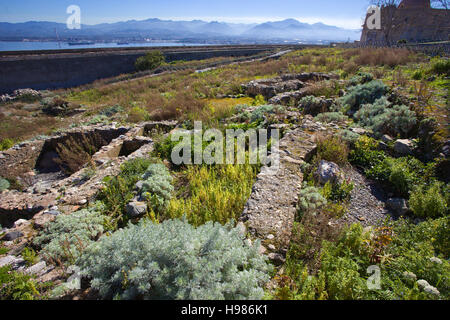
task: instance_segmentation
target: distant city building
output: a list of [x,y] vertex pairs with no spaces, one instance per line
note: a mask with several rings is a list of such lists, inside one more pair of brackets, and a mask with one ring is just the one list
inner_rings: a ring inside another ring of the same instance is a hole
[[366,23],[364,24],[360,43],[372,45],[391,45],[399,43],[420,43],[434,41],[443,41],[450,40],[449,36],[450,28],[450,19],[449,10],[431,8],[430,0],[403,0],[398,7],[394,6],[385,6],[381,8],[381,29],[377,30],[368,28]]

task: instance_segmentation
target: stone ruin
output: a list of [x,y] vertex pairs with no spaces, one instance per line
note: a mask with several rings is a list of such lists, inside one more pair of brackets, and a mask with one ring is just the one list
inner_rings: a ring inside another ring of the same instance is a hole
[[[17,181],[23,187],[23,191],[13,190],[1,192],[0,205],[0,222],[2,226],[10,227],[19,219],[31,219],[38,226],[52,219],[50,208],[57,206],[64,207],[65,213],[70,213],[92,200],[101,187],[103,178],[116,175],[120,172],[120,166],[123,162],[148,155],[153,149],[153,141],[151,136],[155,130],[162,133],[166,134],[177,126],[177,122],[147,122],[135,127],[116,127],[116,125],[100,126],[89,126],[72,129],[53,137],[39,139],[19,144],[8,150],[0,153],[0,176]],[[89,141],[93,144],[92,157],[82,164],[77,172],[70,174],[65,173],[63,169],[66,160],[58,147],[66,145],[71,148],[79,148],[86,141],[86,137],[90,137]],[[92,177],[85,179],[90,169]]]
[[318,81],[325,80],[338,79],[337,75],[313,72],[310,73],[288,74],[270,79],[261,79],[252,81],[242,85],[243,90],[249,95],[252,96],[262,95],[270,104],[281,105],[286,105],[291,102],[296,103],[302,98],[310,94],[308,89],[311,84]]
[[[415,43],[437,41],[445,41],[450,40],[450,12],[446,9],[439,9],[431,8],[430,4],[430,0],[403,0],[398,7],[394,6],[386,6],[381,8],[381,30],[370,30],[365,22],[364,24],[360,42],[366,45],[377,45],[396,44],[400,41],[405,41],[409,43]],[[369,18],[370,14],[365,19]]]

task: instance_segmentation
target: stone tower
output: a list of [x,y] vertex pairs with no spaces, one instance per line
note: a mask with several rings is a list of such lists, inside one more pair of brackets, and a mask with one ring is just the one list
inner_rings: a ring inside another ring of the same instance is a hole
[[361,44],[374,45],[394,45],[401,41],[409,43],[415,43],[450,40],[450,20],[448,15],[449,11],[444,9],[433,9],[430,4],[430,0],[403,0],[398,7],[390,6],[381,8],[381,29],[375,30],[368,29],[366,23],[364,24],[361,39]]
[[398,8],[401,9],[431,9],[430,0],[403,0],[400,4]]

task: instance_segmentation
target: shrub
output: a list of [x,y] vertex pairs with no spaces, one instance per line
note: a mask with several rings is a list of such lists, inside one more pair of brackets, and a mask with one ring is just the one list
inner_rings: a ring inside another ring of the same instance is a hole
[[426,167],[422,162],[412,157],[395,158],[387,157],[379,162],[371,168],[365,171],[368,177],[384,182],[390,183],[394,188],[397,193],[405,197],[408,197],[410,191],[416,186],[424,182]]
[[342,140],[350,145],[353,145],[359,140],[360,136],[360,135],[350,130],[344,129],[345,130],[340,130],[338,134],[339,134],[339,136]]
[[40,298],[40,294],[38,290],[39,286],[35,280],[30,276],[16,271],[12,271],[10,266],[0,267],[0,300],[34,300]]
[[3,139],[0,143],[0,151],[8,150],[9,149],[14,146],[14,141],[11,139],[5,138],[7,139]]
[[39,260],[38,254],[36,252],[33,248],[24,248],[21,254],[23,258],[27,263],[28,266],[31,266],[37,263]]
[[354,116],[358,123],[368,129],[372,130],[374,134],[378,137],[388,134],[395,136],[408,137],[410,133],[415,127],[417,123],[417,120],[415,112],[411,110],[405,105],[389,107],[389,103],[385,97],[377,100],[372,104],[363,105],[359,111]]
[[136,123],[148,120],[150,119],[149,113],[144,109],[140,107],[136,106],[135,106],[128,112],[128,116],[127,121],[132,123]]
[[333,162],[341,165],[345,165],[348,161],[348,157],[349,151],[347,144],[338,136],[330,136],[324,137],[319,137],[317,143],[317,155],[321,160],[325,160]]
[[156,211],[160,211],[166,207],[167,203],[170,199],[174,189],[172,185],[172,178],[167,168],[162,164],[151,164],[147,169],[143,176],[144,181],[140,190],[141,194],[145,199],[151,203],[152,208]]
[[73,264],[80,255],[83,250],[92,242],[96,240],[104,231],[104,227],[105,217],[98,212],[100,208],[94,208],[88,209],[84,209],[73,213],[69,215],[61,215],[57,216],[54,222],[50,222],[46,224],[44,229],[34,240],[34,244],[42,248],[41,252],[45,259],[51,262],[59,264]]
[[349,85],[352,86],[358,85],[359,84],[363,84],[371,81],[375,78],[374,77],[371,73],[362,72],[358,72],[357,75],[353,76],[349,81]]
[[335,183],[327,182],[324,186],[320,191],[323,196],[328,200],[332,201],[341,202],[346,201],[350,199],[351,193],[354,188],[354,184],[350,182],[344,181],[341,183]]
[[361,136],[358,141],[355,142],[354,148],[350,151],[349,158],[350,163],[354,165],[360,166],[364,168],[369,169],[373,167],[384,160],[387,156],[381,151],[377,150],[379,144],[375,139],[365,136]]
[[360,106],[364,104],[369,104],[373,103],[378,99],[379,99],[387,92],[387,88],[382,81],[378,80],[374,80],[364,84],[358,85],[348,88],[348,92],[342,97],[338,99],[341,105],[353,111],[359,110]]
[[209,167],[203,166],[199,167],[195,166],[189,166],[182,179],[187,180],[187,188],[179,190],[189,195],[170,200],[166,213],[169,218],[180,218],[185,215],[188,221],[192,224],[196,226],[212,221],[224,224],[232,220],[238,220],[251,193],[252,188],[257,172],[257,167],[247,164],[241,165],[224,165]]
[[321,208],[327,204],[327,200],[323,197],[318,188],[310,186],[312,187],[307,187],[302,189],[299,194],[297,208],[300,217],[301,217],[308,213],[312,213],[316,212]]
[[271,270],[264,257],[258,253],[259,243],[252,247],[248,247],[239,231],[228,226],[223,227],[219,224],[208,223],[196,228],[184,221],[170,220],[157,225],[144,220],[139,224],[130,226],[98,241],[90,246],[78,262],[83,274],[92,278],[91,286],[98,291],[103,298],[128,299],[160,299],[169,300],[176,299],[189,300],[224,299],[228,300],[243,299],[262,299],[264,292],[261,286],[270,279],[267,273]]
[[430,71],[431,73],[439,75],[444,75],[449,76],[450,74],[450,59],[433,59],[433,60]]
[[104,108],[101,112],[100,110],[99,115],[102,115],[107,117],[111,117],[118,113],[122,112],[125,110],[119,105],[115,105],[110,107]]
[[[274,114],[282,112],[285,110],[285,106],[271,105],[263,105],[256,108],[256,109],[251,112],[246,111],[240,112],[239,117],[244,121],[248,121],[252,123],[258,123],[258,124],[262,123],[265,119],[267,114]],[[240,108],[236,110],[242,110]]]
[[341,123],[339,122],[344,122],[348,121],[348,117],[343,114],[340,112],[324,112],[326,113],[322,113],[318,114],[315,118],[315,122],[316,121],[324,123],[336,122]]
[[4,191],[10,188],[10,184],[9,181],[1,177],[0,178],[0,192]]
[[157,50],[149,52],[144,56],[138,58],[135,63],[135,67],[137,71],[142,71],[151,70],[155,69],[165,62],[165,58],[162,52]]
[[436,182],[431,185],[432,186],[426,187],[422,185],[417,187],[412,193],[409,202],[411,209],[416,216],[424,218],[429,217],[435,218],[447,214],[448,209],[445,197],[441,194],[442,183]]
[[133,191],[137,182],[142,179],[142,176],[148,167],[152,164],[152,160],[141,158],[137,158],[124,163],[121,167],[121,171],[119,175],[115,177],[108,177],[104,179],[104,186],[101,191],[97,194],[97,199],[101,201],[104,205],[103,213],[109,217],[108,224],[110,229],[115,229],[120,226],[124,226],[128,222],[128,218],[126,214],[126,205],[135,197]]

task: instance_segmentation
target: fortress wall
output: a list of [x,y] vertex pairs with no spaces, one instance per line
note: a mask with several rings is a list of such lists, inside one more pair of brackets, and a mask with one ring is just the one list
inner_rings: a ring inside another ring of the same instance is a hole
[[[400,40],[405,40],[411,43],[433,41],[444,41],[449,40],[450,24],[450,18],[449,13],[444,10],[436,9],[396,9],[389,38],[391,43],[396,43]],[[385,42],[385,30],[369,30],[364,26],[361,38],[361,43],[368,43],[381,44]],[[386,17],[388,16],[387,9],[382,9],[382,28],[385,23]]]
[[[110,52],[106,51],[99,53],[69,53],[37,55],[33,54],[14,56],[8,56],[0,57],[0,94],[8,93],[21,88],[30,88],[38,90],[64,88],[72,87],[90,83],[98,79],[107,78],[134,71],[134,64],[137,58],[144,55],[146,51],[116,51]],[[168,62],[179,60],[198,60],[217,57],[233,57],[252,56],[272,49],[268,47],[252,47],[245,49],[235,49],[231,48],[194,50],[166,51],[164,53]]]

